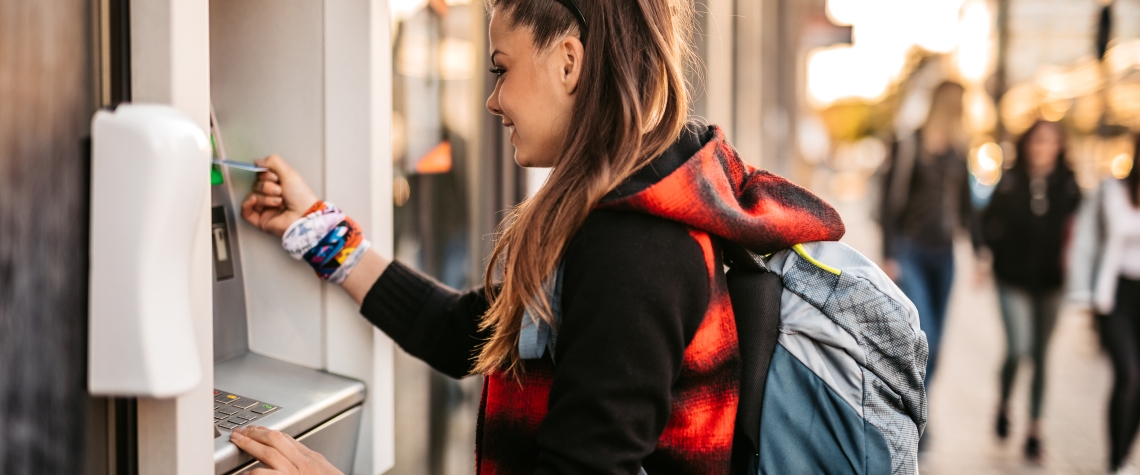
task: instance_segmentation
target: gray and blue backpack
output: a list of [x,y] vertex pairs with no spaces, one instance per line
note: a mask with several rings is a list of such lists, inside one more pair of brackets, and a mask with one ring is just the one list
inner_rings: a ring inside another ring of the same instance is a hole
[[[842,242],[805,242],[762,258],[731,242],[722,241],[727,284],[736,322],[741,360],[740,396],[733,443],[733,474],[783,475],[816,474],[893,475],[918,473],[917,446],[927,419],[927,402],[923,383],[928,353],[927,339],[920,328],[917,310],[899,289],[874,263]],[[522,358],[539,358],[548,348],[553,356],[555,331],[528,314],[522,320],[519,348]],[[561,265],[548,285],[556,319],[560,320]]]
[[925,334],[920,330],[917,309],[875,264],[847,245],[837,242],[812,242],[761,257],[731,243],[724,243],[725,261],[730,268],[726,276],[735,315],[742,361],[742,381],[734,444],[734,472],[752,474],[917,474],[917,445],[927,419],[927,402],[923,383],[928,350]]

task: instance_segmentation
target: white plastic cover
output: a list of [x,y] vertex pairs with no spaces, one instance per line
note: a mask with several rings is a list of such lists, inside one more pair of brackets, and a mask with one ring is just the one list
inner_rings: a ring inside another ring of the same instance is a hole
[[96,395],[171,397],[186,393],[199,384],[202,374],[191,316],[189,278],[192,247],[208,189],[210,152],[208,137],[188,115],[172,107],[159,105],[121,105],[112,112],[98,111],[92,121],[89,361],[89,391]]

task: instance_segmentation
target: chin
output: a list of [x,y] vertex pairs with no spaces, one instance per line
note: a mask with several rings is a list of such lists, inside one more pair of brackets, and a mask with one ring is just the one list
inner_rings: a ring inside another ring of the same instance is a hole
[[525,168],[547,168],[553,166],[553,158],[549,158],[545,159],[537,157],[533,154],[526,153],[521,151],[516,147],[515,149],[514,158],[516,164]]
[[532,156],[520,152],[516,147],[514,155],[514,160],[516,164],[522,167],[528,168],[537,166],[534,163],[535,161]]

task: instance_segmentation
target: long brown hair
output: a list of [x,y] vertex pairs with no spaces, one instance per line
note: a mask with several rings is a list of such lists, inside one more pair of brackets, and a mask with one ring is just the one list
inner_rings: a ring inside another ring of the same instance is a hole
[[[544,186],[531,198],[514,208],[503,223],[485,274],[485,288],[491,304],[479,326],[493,334],[483,345],[474,369],[480,373],[502,370],[517,375],[519,358],[518,341],[524,308],[553,326],[553,311],[544,287],[554,270],[568,241],[603,196],[671,145],[679,135],[687,119],[688,97],[683,67],[690,56],[691,8],[687,0],[577,0],[588,30],[584,43],[584,58],[566,141]],[[555,0],[488,0],[486,5],[513,28],[527,28],[533,33],[535,47],[544,50],[568,34],[579,35],[578,22],[566,7]],[[495,281],[501,276],[501,287]]]
[[952,148],[959,150],[966,148],[968,137],[963,124],[963,102],[964,88],[959,84],[948,80],[939,84],[934,91],[931,100],[931,106],[925,122],[922,127],[923,133],[937,133],[942,134]]

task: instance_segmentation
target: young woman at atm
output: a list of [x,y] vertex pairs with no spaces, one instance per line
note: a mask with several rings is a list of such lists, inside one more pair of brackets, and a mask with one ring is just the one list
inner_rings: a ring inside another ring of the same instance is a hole
[[[684,0],[489,0],[491,63],[498,80],[486,106],[510,129],[517,164],[554,169],[537,194],[514,209],[499,233],[482,288],[463,294],[370,250],[358,226],[333,204],[320,201],[288,164],[276,155],[257,162],[267,168],[242,206],[242,217],[265,232],[281,237],[287,252],[313,266],[319,277],[338,283],[361,307],[361,313],[411,354],[454,378],[480,373],[485,379],[476,438],[478,473],[724,474],[730,471],[739,374],[737,339],[717,241],[726,238],[764,254],[801,242],[840,239],[845,229],[836,211],[811,193],[781,178],[744,164],[718,128],[689,122],[683,62],[688,58],[691,6]],[[324,459],[282,433],[252,427],[233,432],[232,441],[270,467],[255,473],[336,473]]]

